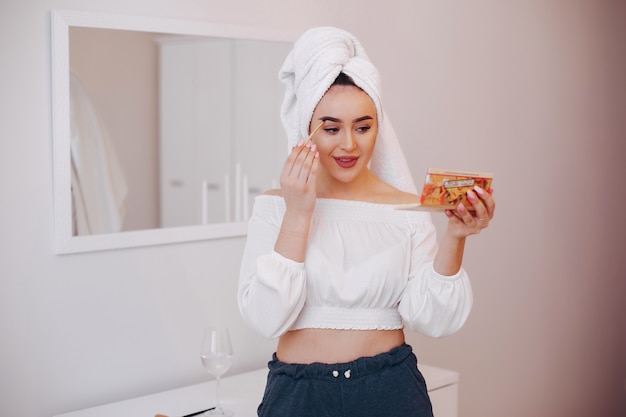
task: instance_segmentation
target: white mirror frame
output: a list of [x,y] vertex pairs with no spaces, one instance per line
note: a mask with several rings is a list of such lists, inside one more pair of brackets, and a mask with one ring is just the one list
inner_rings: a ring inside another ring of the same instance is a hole
[[197,21],[178,20],[140,16],[117,15],[76,11],[53,10],[51,14],[51,49],[52,121],[54,187],[54,201],[55,253],[60,254],[85,252],[194,241],[244,236],[247,232],[247,223],[243,222],[209,224],[203,225],[143,230],[103,234],[72,236],[72,228],[70,129],[69,69],[69,27],[81,27],[143,31],[177,35],[204,36],[275,41],[293,42],[298,35],[293,32],[263,27],[238,26]]

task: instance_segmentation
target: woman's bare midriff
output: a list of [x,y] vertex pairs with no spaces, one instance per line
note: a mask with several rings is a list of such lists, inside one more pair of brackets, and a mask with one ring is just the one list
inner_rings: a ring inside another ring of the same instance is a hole
[[310,364],[315,362],[328,363],[340,363],[352,361],[360,357],[371,357],[388,351],[403,344],[405,339],[403,330],[346,330],[324,329],[302,329],[288,332],[280,337],[276,353],[278,359],[283,362],[288,363]]

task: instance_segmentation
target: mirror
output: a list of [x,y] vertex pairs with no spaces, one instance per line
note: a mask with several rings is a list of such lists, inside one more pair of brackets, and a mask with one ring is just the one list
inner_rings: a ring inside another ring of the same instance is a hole
[[283,90],[276,76],[296,37],[295,33],[264,28],[212,24],[204,22],[66,11],[52,11],[53,160],[55,211],[55,251],[60,254],[229,237],[245,235],[247,219],[255,196],[266,189],[276,187],[280,168],[287,151],[279,113]]

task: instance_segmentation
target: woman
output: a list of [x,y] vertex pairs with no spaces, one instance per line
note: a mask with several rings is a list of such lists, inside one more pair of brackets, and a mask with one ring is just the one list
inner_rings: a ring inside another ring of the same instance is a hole
[[279,74],[287,87],[281,115],[292,146],[280,176],[280,190],[270,190],[255,200],[240,276],[238,299],[241,315],[254,330],[269,338],[279,337],[276,353],[269,365],[268,383],[258,416],[432,416],[430,401],[412,349],[404,340],[404,326],[433,337],[451,334],[463,325],[471,309],[472,296],[468,278],[461,264],[466,237],[487,227],[496,207],[490,192],[479,188],[467,193],[474,208],[473,213],[461,204],[453,211],[447,211],[448,226],[438,247],[435,229],[429,213],[397,210],[393,206],[419,201],[396,139],[381,106],[377,72],[352,34],[333,28],[317,28],[306,32],[295,44]]

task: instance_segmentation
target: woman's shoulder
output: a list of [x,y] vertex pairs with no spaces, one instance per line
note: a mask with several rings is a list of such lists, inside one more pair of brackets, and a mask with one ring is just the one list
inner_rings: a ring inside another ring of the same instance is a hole
[[[420,197],[413,193],[405,192],[393,187],[386,183],[382,183],[381,186],[372,187],[360,198],[356,198],[353,200],[368,203],[372,203],[380,205],[402,205],[419,203]],[[268,189],[258,196],[263,200],[267,199],[262,197],[269,197],[269,200],[276,200],[270,197],[283,197],[283,193],[281,189]],[[329,200],[334,200],[345,201],[345,200],[328,195],[320,194],[318,198]]]
[[371,194],[371,198],[377,203],[386,204],[399,205],[419,203],[420,199],[419,196],[413,193],[402,191],[381,180],[378,185],[372,189],[375,191]]
[[280,189],[270,189],[263,192],[262,195],[273,196],[282,196],[282,190]]
[[420,197],[413,193],[401,191],[396,189],[395,191],[389,194],[389,204],[400,204],[398,205],[420,203]]

